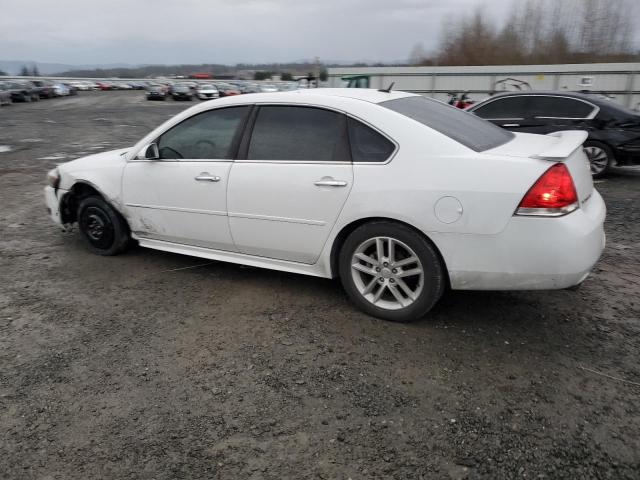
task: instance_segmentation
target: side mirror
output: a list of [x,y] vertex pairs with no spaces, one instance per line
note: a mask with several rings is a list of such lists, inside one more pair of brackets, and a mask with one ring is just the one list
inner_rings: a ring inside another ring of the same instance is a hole
[[147,148],[145,151],[145,155],[144,158],[148,160],[155,160],[160,159],[160,155],[158,145],[155,143],[151,143]]

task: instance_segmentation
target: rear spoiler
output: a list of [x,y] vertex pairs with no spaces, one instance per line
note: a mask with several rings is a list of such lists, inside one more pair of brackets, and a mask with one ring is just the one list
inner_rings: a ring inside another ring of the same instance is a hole
[[560,131],[549,134],[547,136],[559,138],[553,146],[542,152],[532,157],[532,158],[556,161],[560,161],[568,157],[583,144],[588,137],[588,133],[585,131],[574,130]]

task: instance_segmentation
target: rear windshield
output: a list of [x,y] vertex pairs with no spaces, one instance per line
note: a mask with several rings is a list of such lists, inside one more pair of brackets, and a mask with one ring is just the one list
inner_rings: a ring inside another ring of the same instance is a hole
[[508,142],[515,136],[512,132],[502,129],[472,114],[432,99],[421,96],[413,96],[382,102],[379,105],[404,115],[425,125],[441,133],[475,151],[479,152],[491,149]]

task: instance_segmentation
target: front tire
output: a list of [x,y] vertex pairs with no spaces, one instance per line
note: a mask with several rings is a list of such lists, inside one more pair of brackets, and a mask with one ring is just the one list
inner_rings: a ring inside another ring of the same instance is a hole
[[435,304],[441,297],[445,287],[445,271],[435,247],[424,237],[409,227],[402,224],[385,221],[375,221],[360,226],[349,235],[342,246],[339,257],[339,274],[344,288],[352,301],[359,309],[372,316],[396,322],[410,322],[422,318]]
[[99,196],[90,196],[83,199],[78,206],[77,218],[81,236],[90,251],[98,255],[111,256],[123,252],[128,246],[130,239],[130,230],[124,218],[110,205]]
[[596,141],[587,141],[584,145],[584,150],[589,162],[592,175],[593,178],[602,178],[607,174],[614,162],[614,157],[613,152],[610,147],[603,143]]

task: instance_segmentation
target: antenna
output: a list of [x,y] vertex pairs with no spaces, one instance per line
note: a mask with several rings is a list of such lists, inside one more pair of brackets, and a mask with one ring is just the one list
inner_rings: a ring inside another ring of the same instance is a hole
[[396,82],[392,82],[387,89],[380,89],[378,90],[379,92],[390,93],[395,83]]

